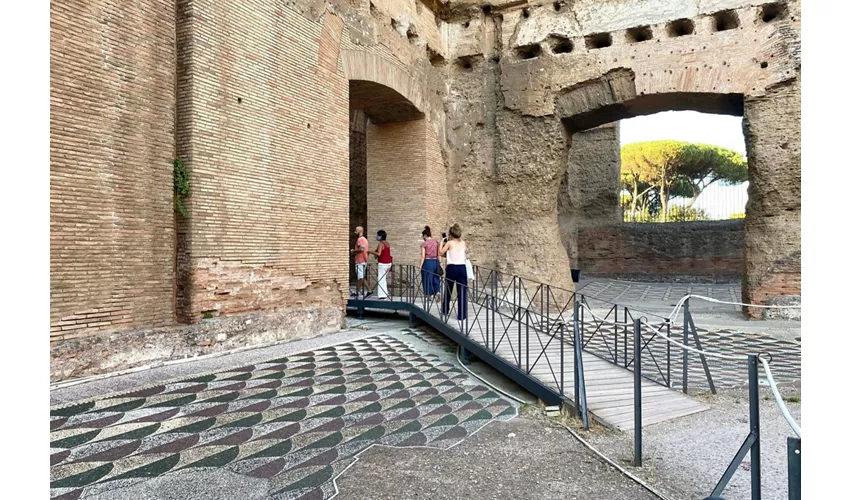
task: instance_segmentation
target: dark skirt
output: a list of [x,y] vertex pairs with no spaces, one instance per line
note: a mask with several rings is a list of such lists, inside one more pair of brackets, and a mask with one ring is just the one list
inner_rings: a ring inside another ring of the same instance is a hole
[[421,278],[423,289],[425,296],[432,296],[438,293],[440,289],[440,276],[436,274],[439,266],[439,261],[436,259],[425,259],[422,265]]

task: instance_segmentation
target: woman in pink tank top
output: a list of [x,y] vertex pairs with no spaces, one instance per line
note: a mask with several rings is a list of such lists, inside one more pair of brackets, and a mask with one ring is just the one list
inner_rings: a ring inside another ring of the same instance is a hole
[[440,282],[439,249],[439,245],[437,241],[432,238],[430,226],[426,226],[422,233],[423,242],[420,246],[420,260],[421,278],[424,295],[432,300],[440,289]]

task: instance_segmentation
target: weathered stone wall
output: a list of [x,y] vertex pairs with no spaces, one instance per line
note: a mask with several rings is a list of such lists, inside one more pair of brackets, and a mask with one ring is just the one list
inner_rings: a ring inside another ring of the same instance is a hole
[[[567,137],[560,142],[565,154],[576,133],[628,117],[670,110],[691,110],[739,115],[751,112],[753,99],[771,99],[772,87],[797,79],[800,65],[800,2],[792,1],[757,5],[739,0],[665,2],[577,0],[573,2],[518,5],[508,2],[491,3],[490,15],[472,7],[481,3],[467,2],[448,10],[458,17],[446,30],[449,55],[454,58],[447,124],[447,142],[453,171],[449,178],[462,178],[455,183],[469,182],[473,187],[450,199],[462,217],[482,221],[489,254],[502,261],[524,263],[514,268],[519,274],[537,273],[544,281],[555,282],[570,265],[563,252],[541,240],[533,243],[546,249],[548,264],[528,261],[529,244],[503,248],[497,257],[491,243],[510,234],[499,229],[513,224],[511,219],[544,220],[538,200],[550,200],[558,191],[564,167],[557,179],[546,180],[555,163],[549,165],[523,150],[539,149],[543,137],[535,127],[506,128],[501,125],[516,120],[527,124],[536,116],[541,122],[563,120]],[[502,158],[526,174],[525,184],[536,186],[531,200],[520,192],[487,200],[486,193],[507,193],[503,183],[510,182],[500,174],[469,175],[466,169],[491,165],[490,172],[497,172]],[[799,241],[799,226],[787,228],[790,240]],[[473,190],[477,201],[468,205],[461,200]],[[799,122],[790,125],[789,134],[799,129]],[[569,227],[561,239],[570,244]],[[785,160],[794,162],[792,153],[785,152]],[[748,213],[748,220],[764,216]],[[557,212],[554,202],[545,209]],[[793,278],[781,280],[793,287]],[[764,263],[753,265],[764,272]],[[757,220],[747,227],[759,227]]]
[[669,279],[694,278],[738,281],[744,271],[744,220],[727,221],[717,221],[653,224],[623,223],[616,225],[581,228],[578,232],[579,257],[578,265],[583,274],[655,281]]
[[558,196],[558,213],[562,244],[566,247],[573,266],[575,260],[580,258],[581,248],[577,240],[579,229],[587,227],[622,223],[622,214],[619,203],[620,179],[620,152],[619,127],[617,122],[585,131],[573,133],[566,173],[561,184]]
[[[801,191],[801,141],[800,127],[801,121],[800,76],[796,80],[770,88],[766,95],[745,100],[744,134],[748,153],[750,184],[748,195],[745,242],[745,254],[746,264],[741,295],[746,303],[766,303],[778,297],[801,295]],[[756,319],[762,316],[762,310],[749,310],[748,314]]]
[[90,2],[51,2],[50,25],[51,73],[50,77],[51,131],[50,189],[50,337],[52,342],[101,333],[167,325],[173,322],[174,252],[174,213],[172,203],[172,161],[174,157],[175,77],[174,2],[146,0],[131,3],[112,0],[94,0]]

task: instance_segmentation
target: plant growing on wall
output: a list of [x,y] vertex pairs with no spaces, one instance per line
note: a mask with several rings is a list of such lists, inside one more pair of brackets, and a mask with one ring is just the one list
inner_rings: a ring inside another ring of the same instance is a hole
[[183,201],[189,192],[189,188],[188,173],[181,159],[178,156],[173,163],[173,180],[175,207],[178,213],[182,216],[188,216],[188,212],[185,207]]

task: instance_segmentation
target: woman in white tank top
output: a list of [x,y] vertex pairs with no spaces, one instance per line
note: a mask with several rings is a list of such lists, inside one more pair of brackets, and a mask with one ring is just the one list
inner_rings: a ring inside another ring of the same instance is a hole
[[459,321],[465,320],[467,315],[467,301],[468,279],[466,269],[466,244],[461,238],[462,233],[459,224],[454,224],[449,231],[450,240],[442,240],[440,250],[440,256],[446,256],[447,262],[445,273],[446,287],[443,294],[442,313],[447,316],[450,312],[451,294],[457,285],[457,317]]

